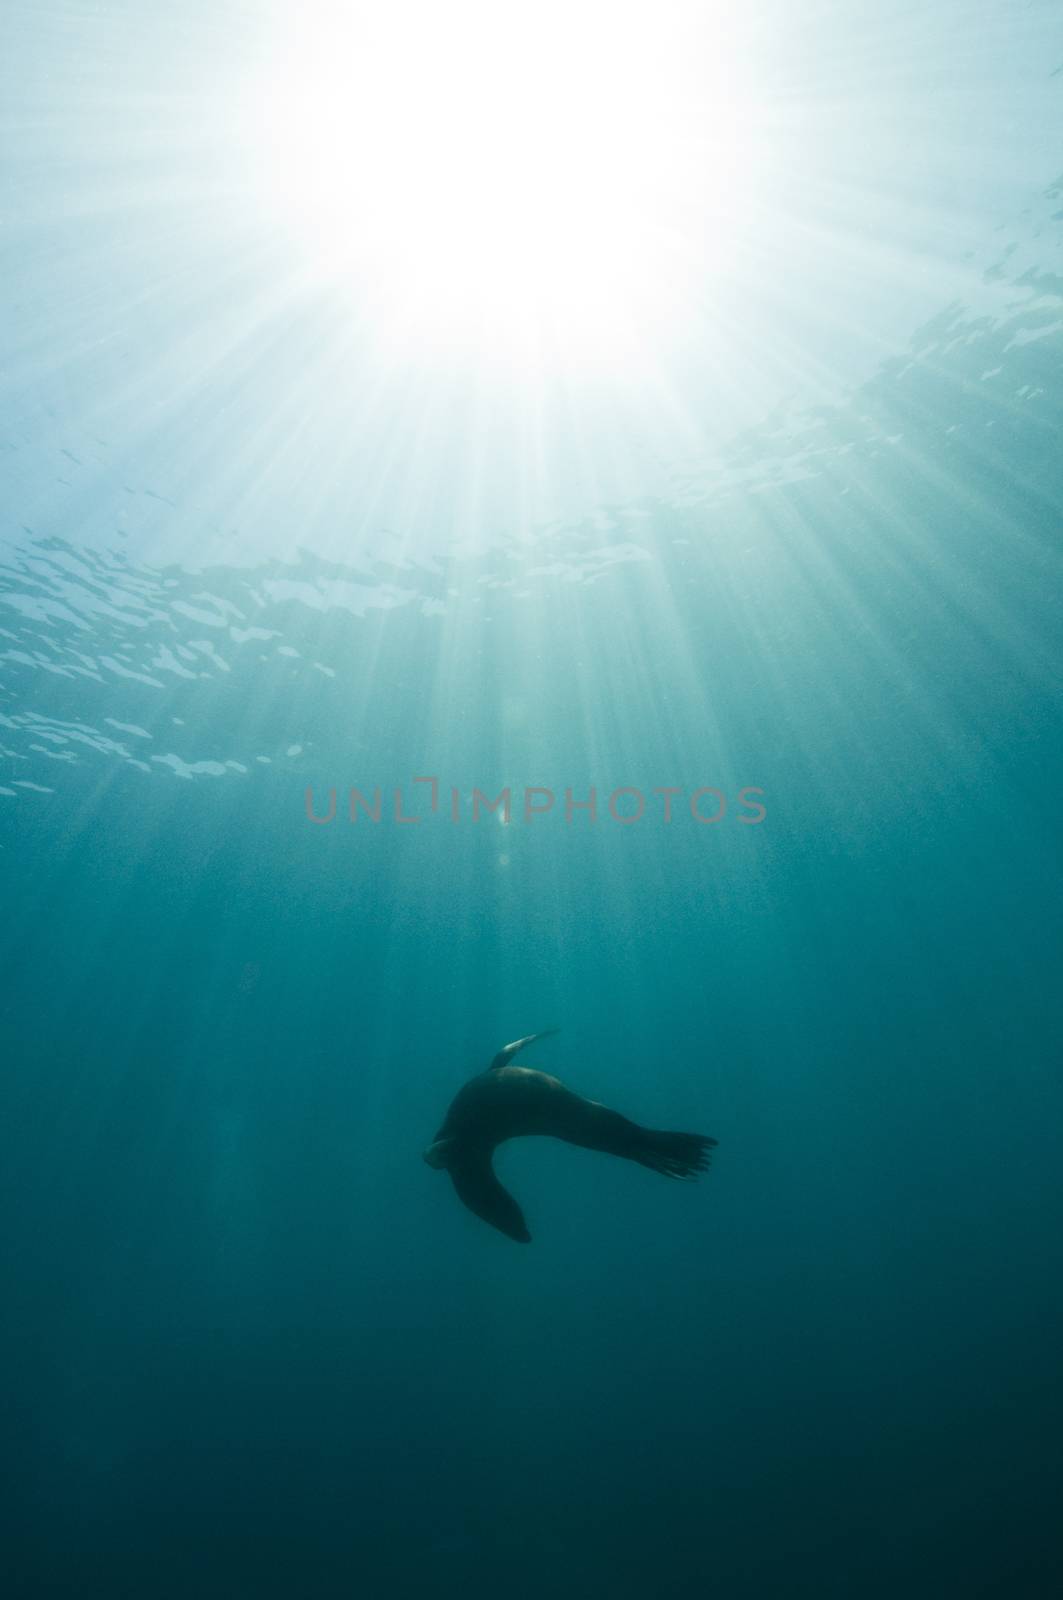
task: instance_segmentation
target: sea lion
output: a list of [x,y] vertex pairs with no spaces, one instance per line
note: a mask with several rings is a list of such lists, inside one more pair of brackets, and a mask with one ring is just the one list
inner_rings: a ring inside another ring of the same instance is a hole
[[551,1030],[517,1040],[501,1049],[487,1069],[467,1082],[452,1101],[444,1121],[423,1157],[431,1167],[448,1170],[459,1198],[475,1214],[511,1238],[524,1244],[532,1239],[519,1206],[494,1175],[491,1158],[494,1148],[505,1140],[528,1135],[548,1135],[579,1146],[627,1158],[671,1178],[692,1179],[707,1168],[716,1139],[703,1135],[651,1130],[634,1123],[618,1113],[569,1091],[558,1079],[538,1071],[510,1065],[511,1058],[524,1047],[557,1031]]

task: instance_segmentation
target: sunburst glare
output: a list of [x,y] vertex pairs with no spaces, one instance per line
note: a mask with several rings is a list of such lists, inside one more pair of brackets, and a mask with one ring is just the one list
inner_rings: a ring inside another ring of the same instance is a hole
[[524,359],[562,348],[567,359],[621,361],[687,324],[712,272],[725,270],[756,165],[757,121],[737,39],[715,15],[711,39],[704,28],[706,9],[676,3],[659,10],[600,4],[522,8],[470,0],[446,9],[410,1],[383,9],[323,2],[275,35],[247,89],[244,128],[264,209],[297,235],[308,273],[349,286],[352,305],[380,331]]

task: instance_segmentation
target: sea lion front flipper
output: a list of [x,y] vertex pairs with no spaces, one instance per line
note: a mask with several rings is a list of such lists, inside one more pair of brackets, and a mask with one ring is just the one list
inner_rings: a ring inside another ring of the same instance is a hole
[[451,1165],[448,1170],[459,1198],[473,1213],[517,1242],[530,1242],[531,1237],[518,1204],[499,1182],[493,1170],[489,1153],[477,1153]]
[[539,1033],[524,1037],[504,1046],[497,1054],[490,1064],[488,1071],[496,1070],[507,1065],[514,1055],[525,1047],[537,1041],[555,1034],[559,1031],[556,1027]]

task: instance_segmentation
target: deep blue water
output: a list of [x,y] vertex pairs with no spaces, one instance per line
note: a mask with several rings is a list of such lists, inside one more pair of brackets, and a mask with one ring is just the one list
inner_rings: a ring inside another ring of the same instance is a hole
[[[47,343],[47,309],[21,322],[3,399],[11,490],[0,554],[0,1050],[4,1567],[11,1596],[683,1596],[1044,1600],[1059,1592],[1063,1313],[1060,841],[1063,189],[1036,157],[1021,204],[993,192],[958,253],[956,289],[832,399],[787,393],[757,426],[715,433],[703,464],[529,530],[405,545],[392,523],[351,556],[303,528],[300,493],[278,487],[270,514],[291,540],[235,553],[219,531],[239,518],[233,482],[206,475],[190,432],[145,442],[103,428]],[[694,1186],[545,1139],[507,1146],[497,1160],[534,1234],[522,1248],[475,1220],[420,1158],[454,1091],[511,1037],[556,1025],[527,1060],[645,1123],[718,1137],[713,1170]],[[210,439],[250,481],[261,466],[223,405]],[[514,819],[471,821],[471,792],[509,786]],[[719,824],[697,824],[688,797],[709,785],[729,800]],[[346,820],[350,787],[382,792],[381,822]],[[618,786],[642,791],[647,813],[627,826],[607,814]],[[523,821],[525,787],[552,790],[553,812]],[[764,822],[739,821],[742,787],[762,790]],[[563,813],[596,787],[599,816]],[[130,370],[150,395],[151,359],[141,351]],[[670,824],[653,789],[680,789]]]

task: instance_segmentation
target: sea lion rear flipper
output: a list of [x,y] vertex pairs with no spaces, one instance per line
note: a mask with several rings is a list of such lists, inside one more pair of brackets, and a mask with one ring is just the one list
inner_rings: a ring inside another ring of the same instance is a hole
[[568,1142],[635,1161],[670,1178],[692,1179],[708,1167],[716,1140],[709,1136],[644,1128],[609,1108],[569,1094],[564,1102],[566,1117],[564,1125],[554,1130],[557,1136]]
[[559,1029],[553,1028],[517,1040],[503,1047],[497,1054],[490,1064],[488,1071],[495,1070],[506,1066],[515,1054],[526,1046],[557,1033]]
[[518,1204],[499,1182],[492,1168],[489,1154],[475,1156],[450,1166],[450,1175],[459,1199],[476,1215],[517,1242],[530,1242],[531,1237]]
[[644,1137],[634,1159],[653,1170],[673,1179],[694,1179],[709,1166],[713,1149],[718,1141],[710,1136],[655,1130],[642,1130]]

